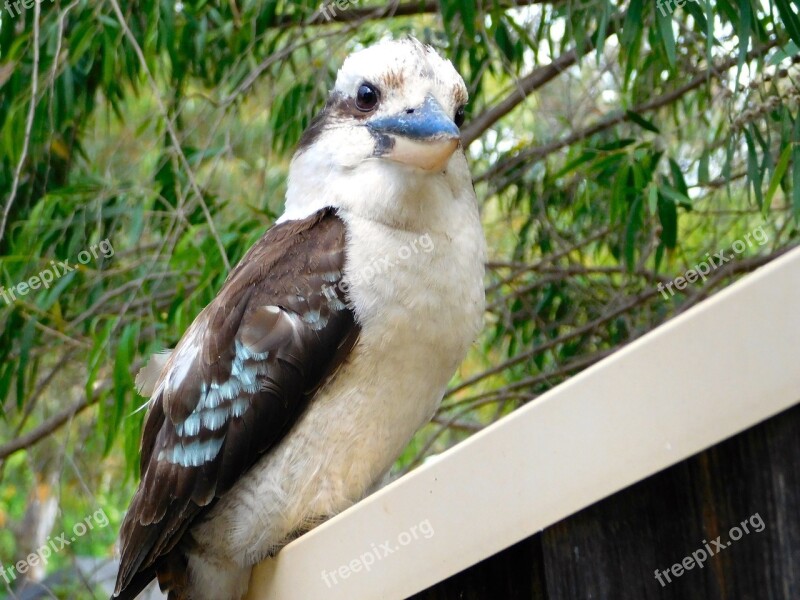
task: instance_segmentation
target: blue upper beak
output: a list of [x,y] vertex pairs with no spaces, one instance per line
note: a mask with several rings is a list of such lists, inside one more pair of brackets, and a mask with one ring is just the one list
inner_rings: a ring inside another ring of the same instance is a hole
[[419,141],[450,139],[456,139],[460,138],[460,132],[453,120],[442,108],[432,95],[428,95],[419,107],[407,110],[400,114],[378,118],[367,123],[368,128],[378,134],[398,135],[412,140]]

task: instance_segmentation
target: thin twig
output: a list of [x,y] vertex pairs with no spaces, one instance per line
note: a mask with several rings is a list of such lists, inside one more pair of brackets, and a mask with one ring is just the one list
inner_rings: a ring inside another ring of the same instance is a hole
[[15,172],[10,195],[5,205],[0,223],[0,241],[4,236],[8,218],[18,190],[22,170],[27,157],[37,102],[40,52],[39,47],[40,19],[40,2],[34,2],[33,41],[34,50],[33,57],[33,68],[31,84],[31,100],[27,118],[22,151]]
[[528,351],[519,354],[503,362],[464,381],[447,391],[444,396],[446,398],[486,378],[499,373],[511,367],[527,360],[545,351],[553,348],[575,337],[592,332],[595,328],[655,296],[658,292],[655,288],[644,291],[631,300],[604,314],[592,321],[574,329],[567,333],[546,342]]
[[32,394],[25,403],[25,407],[22,416],[16,426],[13,434],[15,438],[18,436],[41,396],[54,379],[58,372],[68,365],[73,356],[75,349],[70,347],[64,354],[45,377],[41,380]]
[[588,36],[580,47],[571,49],[558,57],[550,63],[535,69],[516,84],[513,90],[499,102],[471,120],[470,124],[464,128],[462,135],[462,144],[466,147],[479,137],[496,122],[511,111],[532,93],[545,85],[577,62],[580,57],[593,50],[596,45],[595,39],[600,35],[606,38],[612,35],[617,29],[615,23],[623,19],[625,13],[620,13],[611,18],[604,33],[597,32],[594,36]]
[[89,402],[88,398],[84,397],[80,401],[58,413],[49,419],[27,433],[15,439],[4,445],[0,446],[0,460],[4,460],[11,455],[35,444],[61,427],[75,416],[79,414],[95,402]]
[[145,57],[142,50],[129,27],[116,0],[109,0],[126,37],[131,44],[139,60],[141,68],[145,74],[152,89],[156,103],[163,118],[173,147],[186,173],[195,196],[201,207],[224,264],[226,271],[230,271],[231,267],[225,249],[214,224],[210,213],[195,178],[189,162],[182,149],[176,130],[162,99],[157,85],[150,71]]
[[582,370],[600,361],[620,349],[623,344],[618,346],[602,350],[590,355],[581,357],[560,366],[551,371],[546,371],[509,384],[499,389],[481,393],[456,401],[444,404],[440,408],[438,413],[449,411],[459,406],[505,394],[509,392],[517,392],[571,373],[577,370]]
[[[526,162],[538,160],[554,152],[583,140],[622,122],[629,120],[629,112],[640,114],[655,110],[671,104],[689,92],[708,82],[712,76],[716,76],[737,64],[738,59],[734,57],[724,60],[718,65],[714,65],[696,75],[692,80],[673,90],[634,107],[629,111],[615,111],[607,115],[592,125],[574,132],[558,140],[554,140],[542,145],[525,149],[505,161],[496,163],[475,179],[476,183],[493,179],[498,176],[503,174]],[[747,54],[749,61],[766,53],[776,45],[778,41],[774,40],[764,46]],[[502,189],[504,185],[498,185],[496,189]]]
[[[404,2],[389,2],[386,6],[365,8],[353,7],[354,0],[343,9],[336,11],[336,2],[327,0],[322,3],[327,10],[320,9],[314,12],[308,20],[299,20],[292,15],[282,15],[269,24],[268,28],[282,28],[296,26],[315,26],[358,21],[379,20],[404,16],[438,13],[441,5],[438,0],[428,0]],[[501,10],[510,8],[540,4],[553,4],[551,0],[512,0],[503,3],[497,8]]]

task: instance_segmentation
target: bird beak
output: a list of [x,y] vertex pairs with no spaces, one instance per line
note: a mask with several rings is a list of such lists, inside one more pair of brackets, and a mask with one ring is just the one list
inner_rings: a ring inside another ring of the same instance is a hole
[[368,122],[367,126],[377,139],[376,156],[385,158],[429,171],[442,169],[458,146],[460,138],[460,131],[452,119],[442,108],[432,95],[428,95],[420,106],[405,110],[401,114],[382,117]]

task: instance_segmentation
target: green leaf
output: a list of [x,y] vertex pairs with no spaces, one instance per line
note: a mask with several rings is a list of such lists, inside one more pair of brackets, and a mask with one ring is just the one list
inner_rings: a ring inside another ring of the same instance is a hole
[[712,49],[714,45],[714,25],[715,15],[710,0],[702,0],[705,9],[707,30],[706,31],[706,59],[709,65],[713,63]]
[[598,156],[598,152],[595,150],[590,148],[585,151],[575,159],[569,162],[561,169],[552,176],[555,180],[574,170],[578,166],[594,159]]
[[684,6],[684,10],[694,18],[696,22],[698,30],[705,34],[707,27],[707,21],[702,9],[693,0],[687,2]]
[[709,168],[709,154],[708,150],[704,150],[699,160],[698,165],[698,171],[697,175],[699,183],[706,183],[710,181]]
[[675,248],[677,241],[677,208],[675,202],[659,194],[658,201],[658,210],[659,220],[662,226],[661,239],[665,247],[671,249]]
[[4,152],[7,157],[14,163],[18,162],[22,149],[25,132],[25,121],[26,123],[25,111],[20,107],[10,107],[8,112],[2,129]]
[[616,140],[603,144],[596,147],[597,150],[603,152],[615,151],[626,147],[636,142],[637,140],[633,138],[624,138]]
[[657,210],[658,202],[658,191],[656,185],[650,185],[648,191],[648,208],[651,215],[655,215]]
[[631,0],[623,26],[621,41],[621,45],[626,48],[631,46],[636,38],[640,35],[643,23],[643,12],[644,0]]
[[439,0],[440,10],[442,17],[442,24],[448,38],[453,40],[454,36],[453,27],[452,25],[456,16],[458,7],[456,2],[451,0]]
[[739,8],[740,14],[738,32],[738,44],[739,50],[737,66],[737,71],[735,81],[739,82],[739,77],[747,57],[751,30],[751,23],[752,13],[751,0],[739,0]]
[[124,452],[129,474],[135,479],[140,476],[140,472],[139,449],[141,437],[141,433],[145,412],[146,411],[142,410],[126,416],[123,422],[124,438]]
[[69,60],[71,65],[76,65],[81,58],[91,46],[97,31],[96,24],[92,21],[82,21],[76,26],[70,37],[69,48]]
[[461,18],[464,26],[464,30],[466,34],[470,39],[470,42],[474,37],[476,32],[475,25],[476,17],[475,4],[474,0],[463,0],[459,4]]
[[626,206],[626,196],[628,188],[628,183],[630,170],[629,167],[621,167],[618,171],[615,177],[611,193],[611,199],[610,216],[612,222],[621,222],[624,218]]
[[126,399],[134,388],[134,382],[131,373],[133,357],[135,353],[135,343],[138,333],[138,324],[128,324],[124,329],[117,347],[113,371],[113,404],[109,417],[106,421],[106,436],[104,454],[109,452],[121,424],[126,404]]
[[674,35],[672,25],[673,25],[671,12],[661,16],[660,11],[657,11],[656,18],[659,30],[669,63],[672,68],[674,68],[676,63],[676,48]]
[[24,326],[22,334],[20,338],[20,346],[19,359],[17,368],[16,383],[17,405],[18,409],[22,409],[24,404],[26,395],[25,391],[26,373],[30,357],[30,351],[33,346],[36,322],[33,318],[29,318]]
[[596,41],[595,45],[596,49],[596,65],[600,67],[601,58],[603,55],[604,46],[607,38],[606,34],[609,18],[613,10],[612,3],[608,0],[603,0],[603,9],[601,14],[601,18],[596,31]]
[[115,85],[116,81],[116,53],[118,45],[114,32],[109,29],[104,29],[102,36],[102,62],[103,84],[107,87],[111,87]]
[[634,190],[638,193],[639,191],[644,189],[648,182],[647,176],[645,174],[640,163],[636,162],[631,165],[631,171],[633,176],[634,182]]
[[654,271],[658,272],[664,256],[665,247],[662,241],[657,246],[654,258]]
[[800,221],[800,116],[798,116],[795,121],[793,145],[793,177],[792,204],[794,216],[797,221]]
[[688,187],[685,181],[682,171],[676,161],[670,158],[669,161],[670,170],[672,175],[674,187],[685,197],[689,197]]
[[785,60],[789,59],[800,52],[800,46],[791,40],[785,47],[777,49],[767,62],[767,64],[773,66],[777,65]]
[[[3,407],[10,391],[14,377],[14,373],[15,363],[12,361],[7,361],[0,369],[0,407]],[[5,421],[7,412],[5,410],[0,410],[0,417]]]
[[625,238],[624,255],[626,265],[629,271],[633,270],[635,266],[636,238],[642,226],[642,200],[640,196],[635,199],[630,211],[625,233]]
[[503,53],[506,59],[513,62],[516,58],[515,47],[510,37],[507,26],[502,19],[497,21],[494,33],[494,39],[497,46]]
[[656,133],[660,133],[660,130],[650,121],[644,118],[636,113],[632,111],[628,110],[626,113],[627,118],[646,130]]
[[38,295],[36,301],[38,307],[45,311],[50,310],[59,298],[62,293],[67,289],[77,276],[77,272],[73,271],[62,276],[44,293]]
[[796,44],[800,45],[800,18],[795,14],[789,1],[790,0],[775,0],[775,4],[782,21],[790,37]]
[[[761,188],[762,184],[762,178],[758,163],[755,143],[752,136],[748,130],[744,130],[747,146],[747,170],[748,182],[751,183],[755,193],[757,204],[759,208],[763,208],[763,197]],[[755,128],[751,125],[753,129]]]
[[[642,31],[640,23],[638,28],[626,29],[623,32],[623,36],[626,32],[635,31],[635,34],[630,42],[622,44],[626,51],[624,55],[626,61],[623,82],[623,89],[628,90],[632,80],[634,71],[638,71],[641,57],[642,37]],[[628,17],[632,14],[635,0],[633,1],[626,17]],[[627,18],[626,19],[626,28],[627,26]],[[639,11],[641,15],[641,7]]]
[[[105,361],[107,347],[110,336],[115,324],[115,320],[108,321],[100,332],[93,335],[94,340],[92,349],[90,350],[87,361],[87,378],[84,391],[86,395],[87,399],[93,399],[96,394],[95,385],[99,371]],[[101,403],[98,415],[99,420],[102,426],[104,418],[103,404]]]
[[663,195],[676,203],[676,204],[691,208],[692,204],[691,199],[687,196],[666,184],[659,185],[659,192]]
[[764,201],[762,212],[765,216],[768,212],[772,203],[772,199],[780,184],[785,174],[792,156],[792,152],[793,148],[792,144],[788,144],[784,149],[781,154],[773,172],[767,192]]

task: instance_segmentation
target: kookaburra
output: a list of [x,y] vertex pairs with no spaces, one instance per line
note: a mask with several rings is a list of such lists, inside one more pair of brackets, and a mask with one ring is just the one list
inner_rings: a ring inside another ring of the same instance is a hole
[[142,394],[150,397],[141,444],[141,479],[121,528],[121,560],[114,597],[133,598],[154,578],[176,599],[207,600],[239,599],[246,593],[251,567],[312,527],[357,502],[377,486],[415,432],[432,417],[451,378],[480,329],[484,307],[483,275],[486,250],[474,190],[459,136],[468,90],[451,63],[417,40],[383,41],[346,58],[325,106],[304,133],[290,165],[285,212],[231,272],[216,298],[199,314],[169,355],[156,355],[136,380]]

